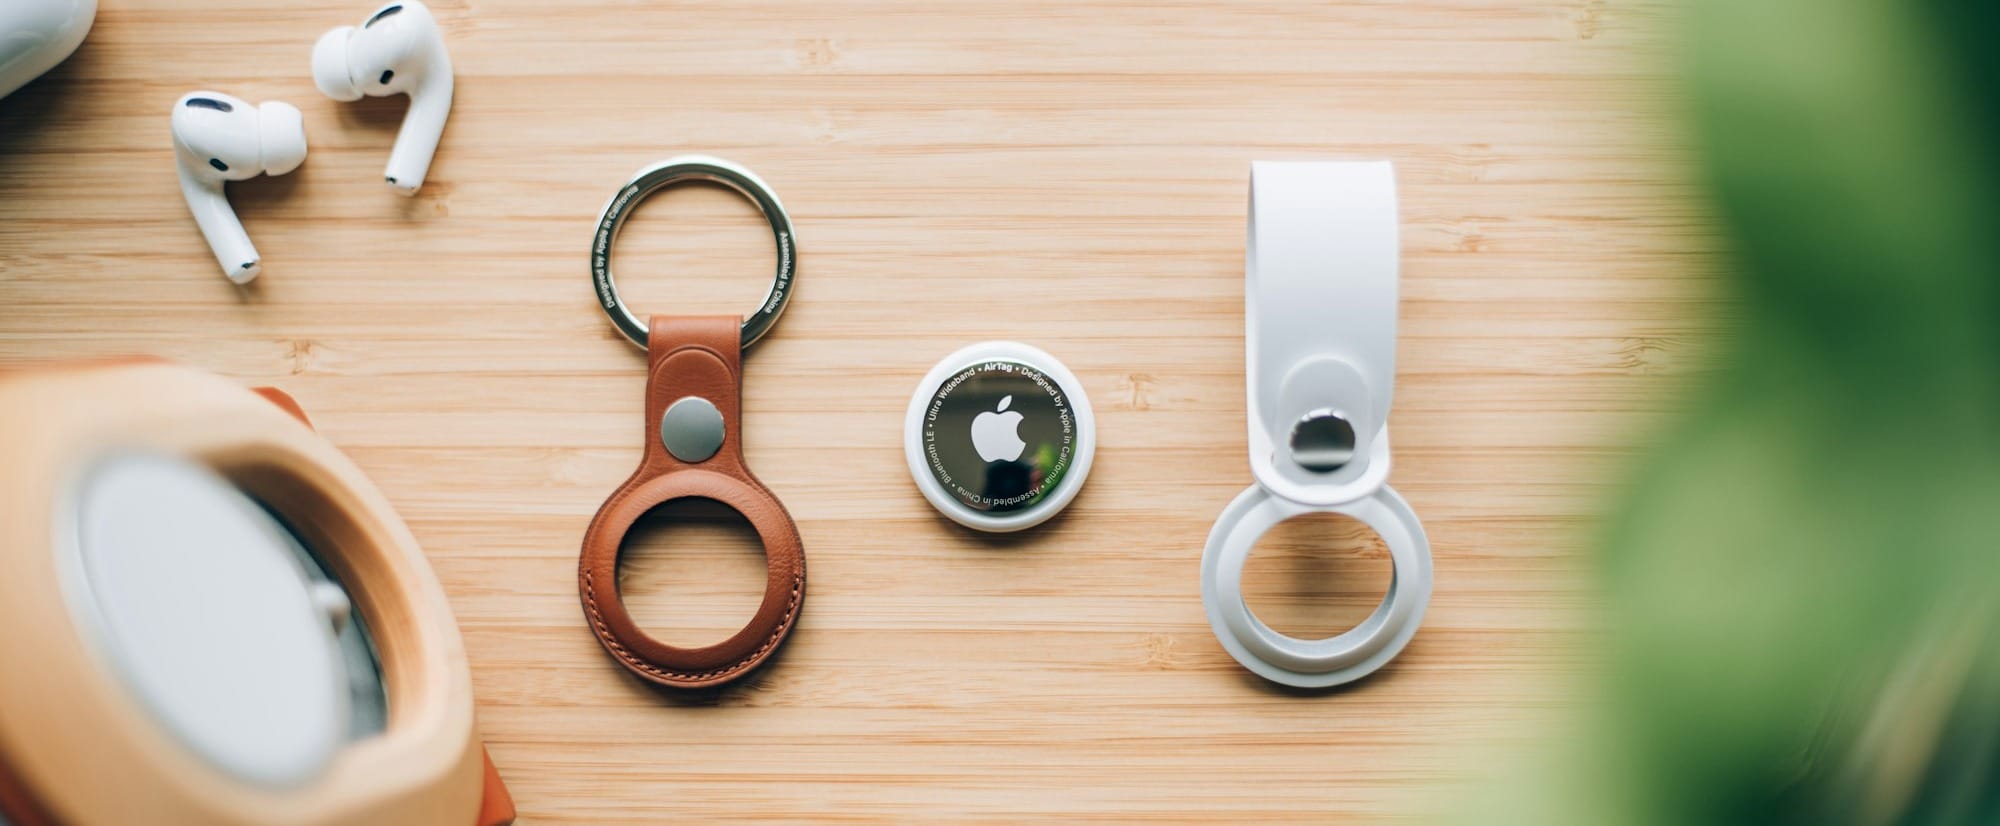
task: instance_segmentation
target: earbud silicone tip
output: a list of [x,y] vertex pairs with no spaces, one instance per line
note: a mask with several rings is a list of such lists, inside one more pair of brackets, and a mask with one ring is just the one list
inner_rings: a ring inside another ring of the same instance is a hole
[[261,163],[265,174],[282,175],[296,169],[306,157],[307,145],[301,112],[293,105],[279,101],[267,101],[258,105],[258,124],[261,152]]
[[347,51],[348,40],[355,30],[355,26],[341,26],[330,30],[315,42],[312,57],[312,71],[315,84],[322,93],[337,101],[350,102],[361,99],[364,95],[351,76]]

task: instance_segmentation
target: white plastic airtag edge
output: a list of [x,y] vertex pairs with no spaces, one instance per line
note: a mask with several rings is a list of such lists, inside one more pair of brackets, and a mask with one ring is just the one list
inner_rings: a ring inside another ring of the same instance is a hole
[[[1092,468],[1095,446],[1095,421],[1090,402],[1080,381],[1062,362],[1041,349],[1020,342],[999,340],[976,343],[959,349],[939,361],[917,385],[906,413],[904,431],[905,459],[914,482],[929,503],[943,515],[964,526],[987,532],[1014,532],[1038,525],[1063,510],[1078,494]],[[1050,494],[1028,508],[1002,514],[985,513],[962,504],[933,477],[925,462],[922,436],[925,408],[947,379],[967,367],[991,360],[1011,360],[1028,364],[1053,379],[1070,403],[1076,421],[1077,447],[1071,468]]]

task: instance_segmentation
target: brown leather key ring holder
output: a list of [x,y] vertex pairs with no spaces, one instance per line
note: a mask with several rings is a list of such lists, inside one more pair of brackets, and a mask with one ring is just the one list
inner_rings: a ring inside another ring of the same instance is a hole
[[[600,506],[583,539],[578,569],[580,598],[587,623],[613,659],[643,679],[679,689],[718,686],[739,678],[769,658],[784,641],[799,616],[806,586],[803,547],[797,528],[782,504],[748,469],[742,452],[741,405],[742,352],[774,323],[789,296],[795,262],[789,218],[766,185],[747,170],[714,158],[683,156],[644,169],[604,208],[592,254],[593,279],[603,308],[625,335],[648,350],[644,448],[638,469]],[[626,216],[647,193],[689,179],[721,183],[752,199],[771,223],[779,248],[778,271],[771,294],[748,321],[731,316],[653,317],[648,327],[634,331],[636,318],[618,297],[609,269],[609,248]],[[617,581],[620,545],[639,517],[663,503],[686,498],[707,498],[739,511],[757,532],[767,558],[767,586],[758,610],[747,625],[720,643],[691,649],[662,643],[641,631],[622,602]]]

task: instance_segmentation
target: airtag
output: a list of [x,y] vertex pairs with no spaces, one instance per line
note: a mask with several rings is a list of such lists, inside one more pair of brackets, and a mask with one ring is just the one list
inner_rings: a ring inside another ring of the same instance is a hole
[[310,423],[297,401],[274,388],[249,389],[224,378],[149,358],[0,369],[0,597],[0,787],[0,822],[98,824],[366,823],[375,826],[506,823],[514,813],[504,785],[481,747],[469,663],[448,602],[417,541],[380,491]]
[[300,783],[319,774],[350,735],[350,677],[339,636],[352,621],[345,593],[301,564],[291,533],[242,492],[202,465],[164,454],[134,453],[103,459],[82,477],[73,494],[71,542],[60,545],[73,612],[113,669],[154,717],[193,751],[236,777],[275,787]]
[[948,518],[974,529],[999,532],[1020,530],[1041,523],[1063,509],[1074,498],[1089,473],[1095,446],[1094,417],[1080,382],[1061,362],[1042,350],[1017,342],[991,341],[964,347],[943,359],[925,376],[911,399],[905,422],[905,452],[913,479],[928,501]]

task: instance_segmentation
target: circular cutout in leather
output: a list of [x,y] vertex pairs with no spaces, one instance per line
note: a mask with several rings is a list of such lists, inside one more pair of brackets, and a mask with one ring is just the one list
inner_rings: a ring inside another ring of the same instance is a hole
[[[634,478],[609,499],[595,517],[585,537],[579,568],[581,600],[591,629],[614,659],[633,673],[656,684],[685,688],[709,687],[730,682],[760,665],[778,648],[796,621],[804,595],[805,573],[801,541],[793,522],[775,497],[758,483],[711,471],[689,468],[646,479]],[[637,519],[660,504],[686,498],[707,498],[739,511],[756,531],[765,551],[767,572],[765,593],[751,622],[720,643],[697,647],[674,646],[657,640],[641,630],[623,603],[616,581],[619,548]]]
[[630,528],[621,545],[617,577],[622,601],[639,626],[661,641],[685,647],[716,643],[750,622],[760,604],[767,574],[762,543],[753,526],[732,508],[706,499],[686,498],[669,501],[648,511]]

